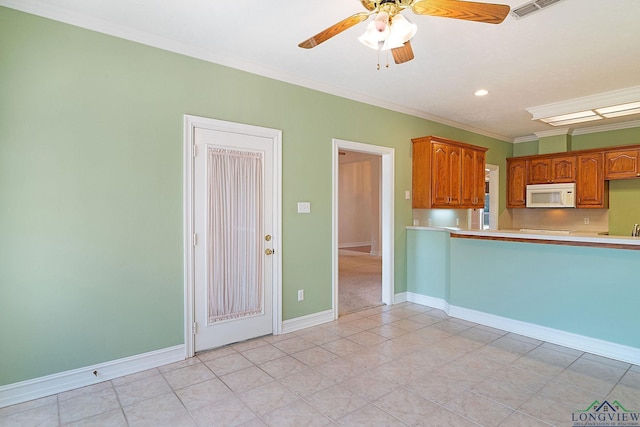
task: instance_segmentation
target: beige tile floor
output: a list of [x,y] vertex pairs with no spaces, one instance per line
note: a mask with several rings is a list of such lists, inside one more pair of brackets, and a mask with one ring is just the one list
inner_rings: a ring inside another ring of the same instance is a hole
[[334,322],[285,335],[259,338],[199,354],[192,359],[76,390],[0,409],[0,426],[295,426],[523,426],[572,425],[572,413],[586,408],[595,400],[618,401],[629,410],[640,410],[640,367],[532,339],[449,317],[441,311],[409,303],[375,308],[347,315]]

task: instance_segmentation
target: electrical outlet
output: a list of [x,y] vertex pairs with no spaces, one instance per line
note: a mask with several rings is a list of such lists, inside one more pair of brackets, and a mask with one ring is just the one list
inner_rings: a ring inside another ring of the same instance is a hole
[[298,202],[297,205],[297,212],[300,214],[306,214],[311,212],[310,202]]
[[458,218],[456,218],[456,226],[459,226],[460,224],[460,219]]
[[304,299],[304,290],[300,289],[302,290],[298,290],[298,301],[303,301]]
[[590,223],[590,219],[589,217],[585,217],[584,220],[584,224],[587,225]]

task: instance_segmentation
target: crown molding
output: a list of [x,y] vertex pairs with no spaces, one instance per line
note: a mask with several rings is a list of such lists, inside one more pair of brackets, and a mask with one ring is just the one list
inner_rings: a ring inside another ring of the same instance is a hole
[[570,135],[572,130],[571,128],[562,128],[560,129],[555,129],[537,132],[535,132],[536,137],[540,138],[556,136],[565,135]]
[[513,140],[513,144],[523,143],[537,141],[538,139],[539,138],[535,135],[526,135],[524,136],[517,137]]

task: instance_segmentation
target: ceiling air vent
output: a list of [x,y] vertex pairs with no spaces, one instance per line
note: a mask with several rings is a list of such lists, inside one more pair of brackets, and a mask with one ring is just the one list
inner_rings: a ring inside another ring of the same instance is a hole
[[520,6],[513,9],[511,13],[515,17],[519,19],[531,14],[560,1],[561,0],[536,0],[524,4]]

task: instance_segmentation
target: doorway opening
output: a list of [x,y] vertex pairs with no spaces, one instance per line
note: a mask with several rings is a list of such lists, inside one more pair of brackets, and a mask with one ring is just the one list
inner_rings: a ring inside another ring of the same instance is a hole
[[[337,319],[339,315],[377,304],[392,304],[394,299],[393,282],[393,226],[394,150],[390,148],[334,139],[333,144],[333,316]],[[346,193],[350,187],[352,193]]]
[[339,316],[382,304],[382,261],[380,244],[380,207],[381,156],[353,151],[339,150],[338,188],[338,286]]

